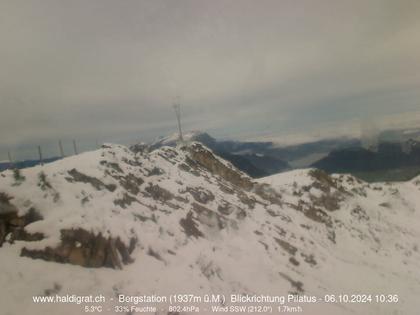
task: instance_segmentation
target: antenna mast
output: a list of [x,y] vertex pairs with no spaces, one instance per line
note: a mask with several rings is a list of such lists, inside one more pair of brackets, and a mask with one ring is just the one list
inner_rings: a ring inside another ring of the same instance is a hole
[[183,142],[183,138],[181,126],[181,113],[179,97],[177,97],[177,98],[173,105],[175,113],[177,119],[179,134],[179,139],[177,139],[181,142]]

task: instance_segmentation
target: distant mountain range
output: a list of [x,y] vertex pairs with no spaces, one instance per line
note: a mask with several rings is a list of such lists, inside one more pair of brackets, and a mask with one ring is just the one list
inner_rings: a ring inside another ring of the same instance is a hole
[[[361,140],[345,138],[329,139],[306,143],[286,146],[281,146],[272,142],[249,142],[229,140],[217,140],[205,132],[198,131],[186,133],[184,137],[184,141],[199,141],[211,149],[217,154],[230,162],[236,167],[252,177],[258,178],[294,169],[314,167],[321,169],[329,173],[348,173],[369,181],[394,181],[407,180],[412,178],[420,173],[420,142],[418,138],[420,134],[420,130],[415,129],[411,130],[387,130],[379,134],[375,148],[363,148]],[[154,142],[150,146],[152,150],[165,146],[175,146],[178,138],[178,133],[167,137],[163,137]]]
[[[185,141],[196,141],[205,145],[218,155],[232,163],[236,167],[250,176],[255,178],[262,177],[291,169],[291,167],[287,162],[273,156],[268,156],[264,155],[265,150],[271,146],[272,144],[268,142],[251,142],[229,141],[218,141],[205,132],[194,131],[185,134],[183,137]],[[159,139],[151,144],[151,149],[154,150],[164,146],[175,146],[178,139],[178,133],[167,137]]]
[[[348,173],[369,181],[394,181],[407,180],[412,178],[420,173],[420,130],[416,129],[408,130],[389,130],[381,132],[377,138],[378,143],[374,149],[367,149],[362,146],[362,141],[358,139],[346,138],[327,139],[294,145],[282,146],[276,143],[267,141],[262,142],[254,141],[218,140],[205,132],[197,131],[187,132],[183,136],[185,142],[200,142],[224,159],[251,177],[258,178],[275,174],[294,169],[308,168],[313,167],[321,169],[329,173]],[[178,139],[178,133],[169,136],[160,138],[150,144],[137,144],[131,148],[146,146],[151,152],[164,146],[176,147]],[[24,168],[39,165],[39,160],[27,160],[14,163],[17,168]],[[10,162],[0,162],[0,171],[11,167]],[[60,159],[57,157],[44,159],[44,164]]]
[[383,142],[378,144],[376,150],[370,150],[360,147],[356,147],[334,150],[327,156],[312,164],[312,166],[323,170],[329,173],[350,173],[368,181],[389,180],[405,180],[413,177],[420,173],[420,142],[411,139],[401,143],[395,142]]
[[[307,167],[320,158],[325,156],[333,149],[345,148],[355,146],[360,146],[360,141],[356,139],[349,139],[345,138],[322,140],[314,142],[282,147],[272,142],[249,142],[229,140],[217,140],[207,133],[198,131],[193,131],[183,135],[184,141],[194,141],[201,142],[217,154],[230,162],[236,167],[254,178],[262,177],[282,172],[296,168],[303,168]],[[163,146],[176,146],[178,138],[178,133],[170,136],[161,138],[154,142],[149,146],[154,150]]]
[[[26,160],[22,161],[18,161],[12,164],[8,161],[4,161],[0,162],[0,171],[15,167],[20,169],[25,168],[32,167],[40,164],[40,160]],[[50,157],[52,158],[47,158],[43,160],[43,163],[50,163],[55,161],[61,159],[60,157]]]

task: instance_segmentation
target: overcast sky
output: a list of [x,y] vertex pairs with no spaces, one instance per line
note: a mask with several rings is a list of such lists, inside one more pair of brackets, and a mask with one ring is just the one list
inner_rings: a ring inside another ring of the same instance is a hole
[[6,150],[32,150],[34,145],[76,138],[87,143],[106,141],[132,142],[136,139],[147,140],[176,131],[171,103],[178,94],[182,103],[184,129],[204,129],[214,136],[241,139],[277,139],[284,142],[300,137],[325,137],[359,132],[361,122],[372,121],[381,128],[420,124],[420,0],[364,0],[360,1],[320,0],[253,0],[199,1],[169,0],[165,1],[115,0],[0,0],[0,160],[7,157]]

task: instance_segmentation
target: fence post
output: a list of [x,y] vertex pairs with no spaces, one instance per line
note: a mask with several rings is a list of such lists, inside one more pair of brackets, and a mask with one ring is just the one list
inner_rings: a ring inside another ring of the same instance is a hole
[[79,153],[77,151],[76,140],[73,140],[73,142],[74,154],[76,155]]
[[40,165],[43,165],[43,160],[41,147],[39,144],[38,149],[39,157]]
[[8,157],[10,165],[9,164],[10,169],[13,169],[14,167],[14,163],[12,159],[10,151],[8,151]]
[[59,148],[61,156],[62,158],[66,157],[64,155],[64,153],[61,140],[60,139],[58,145],[59,143]]

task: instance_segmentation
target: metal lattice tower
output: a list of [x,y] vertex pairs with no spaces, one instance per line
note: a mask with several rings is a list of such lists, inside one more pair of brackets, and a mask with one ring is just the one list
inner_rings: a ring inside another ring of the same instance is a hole
[[183,142],[183,138],[181,126],[181,111],[179,98],[178,96],[176,100],[173,105],[173,106],[177,120],[179,135],[179,141],[182,142]]

